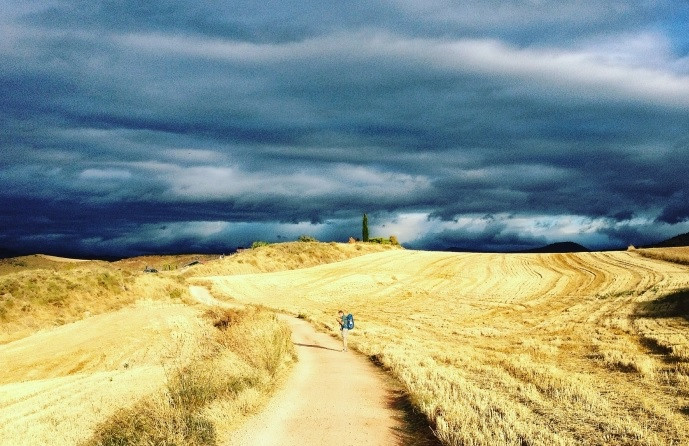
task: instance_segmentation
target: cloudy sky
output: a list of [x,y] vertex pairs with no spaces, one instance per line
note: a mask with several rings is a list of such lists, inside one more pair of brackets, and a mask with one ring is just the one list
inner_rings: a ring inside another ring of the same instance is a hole
[[520,250],[566,240],[599,249],[654,242],[689,230],[689,3],[684,1],[482,0],[393,0],[374,2],[306,0],[167,1],[163,2],[71,0],[0,0],[0,247],[41,252],[72,252],[84,255],[129,255],[157,252],[222,251],[258,240],[292,240],[304,233],[326,241],[360,236],[361,215],[368,212],[372,236],[396,235],[407,247],[427,249]]

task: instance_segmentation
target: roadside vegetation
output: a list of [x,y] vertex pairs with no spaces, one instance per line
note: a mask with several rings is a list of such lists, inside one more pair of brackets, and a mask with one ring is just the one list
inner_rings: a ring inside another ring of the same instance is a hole
[[350,344],[389,370],[404,383],[415,406],[425,414],[440,439],[447,445],[568,445],[589,444],[660,445],[689,444],[689,323],[686,308],[689,267],[641,256],[636,252],[557,254],[481,254],[390,251],[317,268],[250,276],[205,278],[212,283],[214,296],[226,295],[241,302],[259,303],[297,314],[336,334],[333,316],[342,307],[356,314],[357,326],[350,335]]
[[263,309],[249,308],[242,310],[211,308],[205,314],[205,319],[215,327],[213,335],[203,343],[196,358],[190,364],[182,364],[170,371],[167,384],[161,392],[148,396],[132,407],[120,410],[99,425],[91,439],[82,444],[85,446],[149,445],[153,444],[184,445],[215,445],[231,431],[243,417],[255,411],[278,383],[295,359],[295,355],[288,327],[279,321],[273,313]]

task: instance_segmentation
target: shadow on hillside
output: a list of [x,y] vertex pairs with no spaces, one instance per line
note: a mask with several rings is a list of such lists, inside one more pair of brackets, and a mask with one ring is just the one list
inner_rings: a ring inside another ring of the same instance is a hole
[[689,289],[684,289],[661,297],[652,301],[640,303],[637,308],[637,315],[642,317],[659,318],[670,318],[681,317],[689,322]]
[[429,421],[426,416],[415,407],[409,395],[400,382],[389,374],[389,369],[386,368],[379,356],[374,354],[369,356],[369,360],[377,367],[387,372],[387,381],[391,389],[388,393],[387,398],[387,406],[398,414],[396,418],[401,426],[393,430],[397,441],[397,446],[443,446],[443,443],[437,438]]

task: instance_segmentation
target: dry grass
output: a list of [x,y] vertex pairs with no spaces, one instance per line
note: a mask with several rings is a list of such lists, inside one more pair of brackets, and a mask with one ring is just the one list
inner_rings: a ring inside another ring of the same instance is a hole
[[[339,261],[365,254],[400,248],[375,244],[355,244],[292,242],[261,247],[223,258],[205,255],[144,256],[112,262],[63,259],[40,254],[0,260],[0,344],[21,338],[41,329],[65,324],[93,315],[115,310],[141,299],[159,299],[188,300],[188,293],[184,280],[184,276],[220,274],[235,274],[295,269]],[[157,267],[159,274],[142,274],[146,266]],[[201,260],[203,264],[184,269],[179,267],[195,260]]]
[[425,413],[446,445],[556,445],[605,444],[652,445],[689,444],[687,409],[689,405],[689,323],[680,311],[687,296],[677,292],[689,287],[689,267],[641,256],[637,251],[602,253],[558,254],[463,254],[390,251],[314,268],[265,274],[206,278],[213,283],[213,293],[245,302],[259,303],[297,314],[335,332],[333,316],[339,308],[346,308],[357,316],[357,326],[349,340],[359,350],[376,358],[405,384],[415,405]]
[[207,312],[206,317],[216,328],[214,336],[208,339],[200,351],[199,356],[193,363],[181,366],[173,371],[163,392],[145,398],[132,408],[122,409],[97,427],[95,435],[83,445],[145,445],[156,444],[213,445],[226,436],[240,419],[256,409],[278,381],[276,377],[285,371],[295,358],[288,328],[278,321],[272,313],[258,309],[232,310],[215,308]]
[[[199,305],[188,297],[188,285],[179,271],[164,271],[165,263],[193,261],[198,256],[169,256],[128,259],[118,262],[80,261],[38,255],[0,261],[0,409],[0,444],[75,444],[87,437],[98,422],[107,417],[112,423],[125,423],[124,431],[141,432],[141,422],[153,431],[134,438],[166,438],[170,443],[207,442],[209,432],[222,439],[245,415],[257,410],[275,384],[279,382],[292,352],[288,332],[265,311],[235,313],[216,309],[208,312],[206,327],[198,321]],[[243,259],[275,258],[270,268],[281,269],[334,260],[382,248],[328,245],[327,252],[299,256],[296,250],[275,247],[244,253]],[[186,398],[195,394],[211,399],[189,405]],[[144,274],[142,265],[158,266],[159,274]],[[168,384],[166,392],[159,391],[166,380]],[[190,416],[186,406],[196,407]],[[206,259],[208,265],[218,260]]]
[[182,300],[189,294],[183,280],[175,276],[153,275],[116,270],[109,266],[89,263],[88,266],[58,270],[46,269],[31,269],[0,275],[0,344],[24,337],[40,329],[65,324],[93,315],[121,308],[140,299]]
[[187,270],[184,275],[188,277],[201,276],[228,275],[245,274],[291,270],[316,266],[345,260],[367,254],[402,249],[397,246],[364,243],[348,244],[342,243],[294,242],[273,244],[243,251],[237,254],[207,262],[203,265],[196,266]]
[[689,247],[680,247],[676,248],[648,248],[635,250],[637,253],[645,257],[653,259],[662,260],[683,265],[689,265]]
[[134,305],[49,329],[0,346],[0,443],[16,446],[41,444],[72,445],[87,437],[97,422],[110,415],[119,408],[130,406],[143,396],[159,389],[165,382],[165,369],[175,369],[177,364],[188,364],[199,349],[199,340],[206,339],[213,328],[200,320],[198,308],[162,301],[140,301]]
[[8,258],[4,259],[0,259],[0,275],[35,269],[41,269],[59,271],[69,270],[77,268],[100,267],[107,266],[109,262],[97,261],[91,261],[75,259],[68,259],[40,254]]

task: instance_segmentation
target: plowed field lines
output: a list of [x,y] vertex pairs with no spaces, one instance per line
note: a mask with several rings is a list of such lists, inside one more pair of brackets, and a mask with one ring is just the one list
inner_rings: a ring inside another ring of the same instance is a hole
[[[689,444],[689,423],[684,411],[688,403],[677,396],[689,394],[689,364],[677,366],[677,361],[689,361],[689,323],[682,318],[639,317],[639,305],[688,286],[689,268],[627,252],[564,254],[463,254],[396,251],[365,256],[335,264],[285,273],[212,278],[216,296],[228,295],[242,302],[259,303],[304,315],[334,330],[334,313],[344,307],[357,315],[357,327],[350,337],[360,350],[378,356],[404,381],[449,443],[517,444],[527,438],[530,444]],[[666,350],[649,349],[649,338]]]

